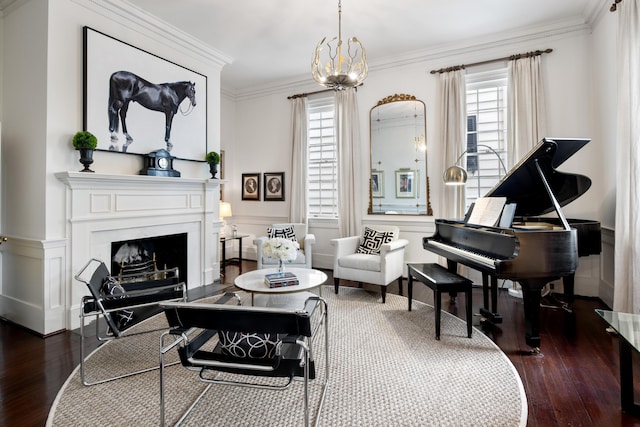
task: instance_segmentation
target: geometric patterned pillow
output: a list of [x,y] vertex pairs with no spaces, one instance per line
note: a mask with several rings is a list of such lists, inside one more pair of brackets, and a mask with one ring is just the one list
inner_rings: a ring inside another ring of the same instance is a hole
[[275,356],[278,339],[277,334],[245,333],[241,332],[219,331],[218,334],[222,352],[229,355],[241,358],[272,358]]
[[268,238],[274,238],[278,237],[287,239],[293,241],[297,241],[294,227],[292,226],[281,228],[275,228],[269,227],[267,231]]
[[[111,276],[107,276],[103,281],[100,291],[103,296],[111,296],[115,298],[125,298],[126,291],[116,279]],[[134,312],[132,310],[124,309],[113,313],[115,316],[118,329],[123,329],[128,323],[132,321]]]
[[367,254],[379,254],[381,246],[385,243],[392,241],[393,237],[393,232],[389,231],[384,232],[371,229],[372,228],[365,227],[363,238],[363,242],[359,246],[356,253]]

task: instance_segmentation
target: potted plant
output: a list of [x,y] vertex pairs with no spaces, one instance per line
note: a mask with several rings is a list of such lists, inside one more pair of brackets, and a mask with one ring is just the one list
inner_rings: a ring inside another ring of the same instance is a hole
[[84,169],[80,172],[95,172],[89,169],[89,165],[93,163],[93,152],[97,146],[97,138],[91,133],[87,131],[78,131],[73,137],[72,142],[75,149],[80,151],[80,163],[84,165]]
[[220,162],[220,154],[214,151],[212,151],[207,153],[205,157],[205,161],[209,164],[211,176],[212,175],[215,180],[218,169],[218,165]]

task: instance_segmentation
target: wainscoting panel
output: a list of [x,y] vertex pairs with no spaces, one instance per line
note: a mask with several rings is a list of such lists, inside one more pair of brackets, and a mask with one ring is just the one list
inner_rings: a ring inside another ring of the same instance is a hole
[[[400,229],[400,237],[410,240],[405,255],[405,262],[437,262],[437,256],[424,250],[422,246],[422,238],[434,234],[434,223],[433,218],[427,217],[384,215],[377,216],[371,215],[363,220],[363,225],[397,225]],[[313,251],[313,264],[314,268],[333,269],[333,247],[330,240],[340,237],[337,219],[326,219],[310,218],[309,223],[309,232],[315,235],[316,241]],[[256,251],[253,243],[254,237],[266,235],[267,228],[274,223],[281,223],[289,221],[286,217],[234,216],[231,220],[227,220],[227,229],[232,224],[236,225],[240,234],[246,234],[250,235],[243,240],[243,258],[256,260]]]
[[2,287],[0,291],[0,316],[43,335],[47,335],[65,329],[66,323],[65,304],[67,300],[66,289],[67,278],[66,261],[66,239],[42,241],[12,237],[8,242],[2,245],[3,270],[2,275]]
[[[400,227],[400,237],[410,241],[405,250],[405,263],[429,263],[438,262],[439,257],[435,254],[424,249],[422,242],[424,237],[431,237],[435,232],[435,223],[433,217],[419,216],[383,215],[368,215],[364,221],[364,225],[392,225]],[[405,278],[406,276],[406,265],[405,267]]]
[[613,307],[614,287],[615,279],[614,274],[615,250],[615,232],[613,229],[602,227],[602,244],[600,285],[598,295],[603,302],[611,308]]

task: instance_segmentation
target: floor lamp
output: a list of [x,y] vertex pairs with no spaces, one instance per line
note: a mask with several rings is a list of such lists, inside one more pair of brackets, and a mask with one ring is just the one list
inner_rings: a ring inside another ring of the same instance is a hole
[[[460,166],[458,166],[458,162],[462,159],[463,156],[469,152],[468,148],[458,157],[453,166],[448,167],[445,171],[443,175],[443,180],[446,185],[464,185],[467,181],[468,175],[466,170]],[[506,176],[507,170],[499,154],[491,147],[487,145],[481,144],[477,144],[476,147],[482,147],[486,148],[495,155],[498,159]],[[500,171],[498,171],[499,177],[501,180]]]
[[[453,166],[448,167],[443,174],[443,178],[445,185],[449,185],[460,186],[466,184],[468,176],[467,171],[457,164],[461,159],[470,150],[465,150],[457,159]],[[476,147],[485,147],[497,157],[506,176],[507,170],[499,154],[490,146],[478,143]],[[512,287],[508,289],[509,295],[518,298],[522,298],[522,289],[515,289],[515,281]],[[500,180],[501,178],[499,169],[498,174]]]

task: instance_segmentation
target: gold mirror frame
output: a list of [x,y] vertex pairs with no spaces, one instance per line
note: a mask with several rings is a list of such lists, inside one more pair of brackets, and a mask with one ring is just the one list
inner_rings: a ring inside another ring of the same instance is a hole
[[426,105],[414,96],[406,94],[394,94],[379,101],[370,111],[370,147],[369,214],[433,215],[430,200],[430,192],[427,162],[426,137]]

